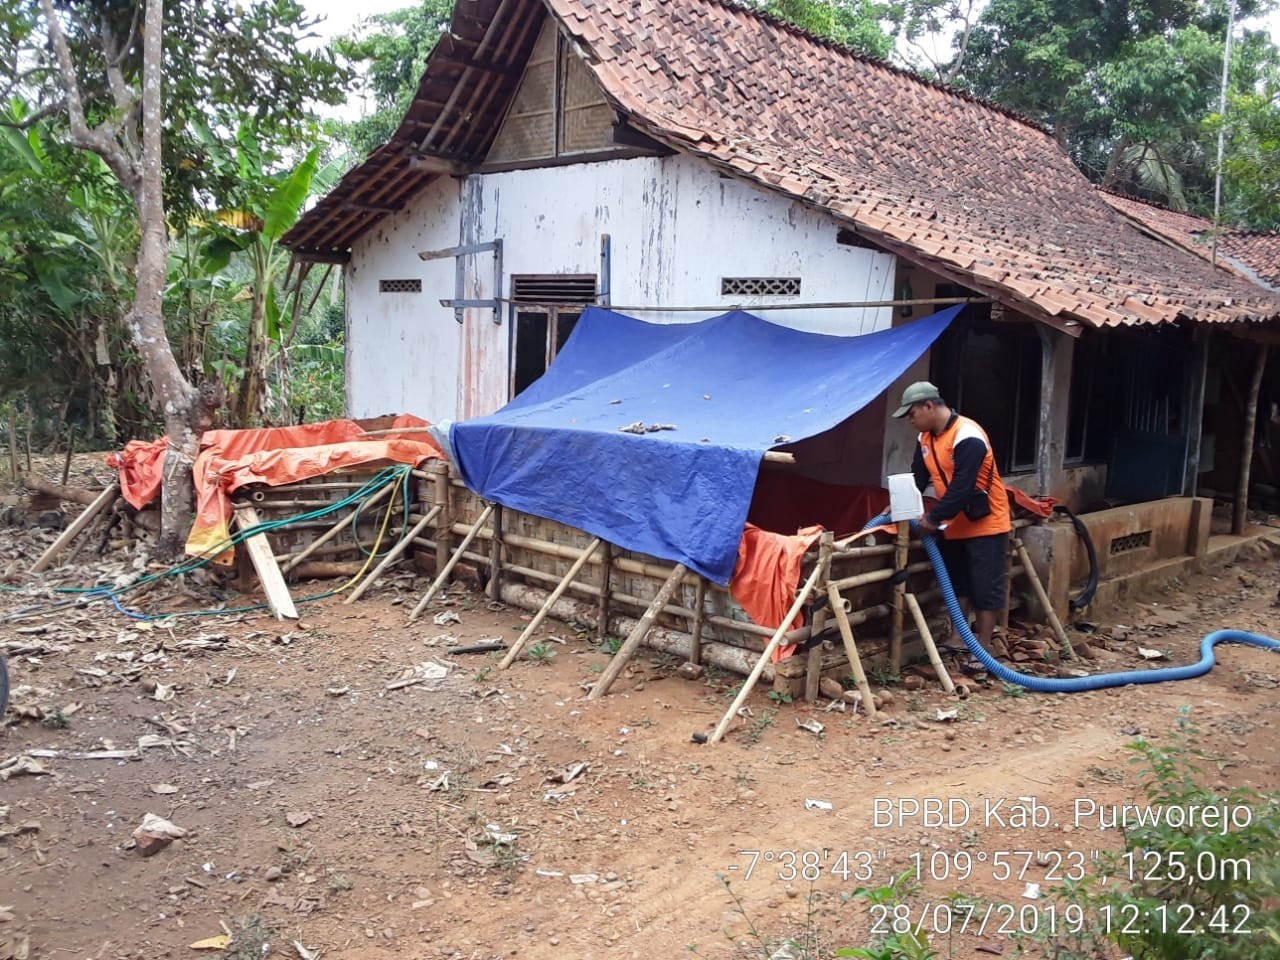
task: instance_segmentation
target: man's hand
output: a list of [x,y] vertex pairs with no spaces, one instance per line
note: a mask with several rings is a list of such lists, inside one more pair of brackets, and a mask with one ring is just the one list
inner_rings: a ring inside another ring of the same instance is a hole
[[918,522],[918,530],[921,536],[930,535],[936,535],[939,529],[938,525],[934,522],[926,515],[920,518]]

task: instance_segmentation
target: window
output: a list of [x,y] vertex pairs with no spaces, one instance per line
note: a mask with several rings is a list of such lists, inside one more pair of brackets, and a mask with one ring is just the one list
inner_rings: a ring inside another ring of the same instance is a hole
[[[977,421],[989,435],[998,468],[1006,474],[1035,468],[1040,418],[1041,342],[1031,323],[997,323],[991,319],[991,304],[970,304],[962,312],[935,345],[931,354],[931,379],[957,411]],[[974,296],[973,292],[957,285],[939,284],[934,295],[940,298]]]
[[595,302],[597,295],[597,278],[593,275],[525,275],[512,277],[513,323],[514,339],[511,369],[511,396],[519,394],[542,375],[568,339],[584,307]]
[[721,279],[721,296],[799,296],[801,292],[801,277],[768,278],[764,277],[727,277]]
[[1069,401],[1067,442],[1065,456],[1068,463],[1094,462],[1105,461],[1109,455],[1115,428],[1117,370],[1111,368],[1112,359],[1107,334],[1087,329],[1075,343],[1072,361],[1072,374]]

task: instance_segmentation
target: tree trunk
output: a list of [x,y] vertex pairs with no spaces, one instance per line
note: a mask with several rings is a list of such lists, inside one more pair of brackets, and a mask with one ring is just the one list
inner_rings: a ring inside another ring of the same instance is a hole
[[[165,557],[180,556],[193,516],[191,470],[206,412],[200,394],[184,376],[173,353],[164,325],[163,294],[167,269],[167,222],[163,196],[162,139],[163,16],[164,0],[146,0],[141,36],[143,64],[142,85],[135,104],[133,94],[121,83],[110,84],[122,118],[109,117],[90,128],[74,60],[52,0],[40,1],[65,94],[71,144],[98,154],[135,201],[140,229],[135,300],[125,321],[141,357],[163,416],[169,441],[162,491],[162,528],[158,550]],[[132,112],[140,103],[141,143],[132,124]],[[108,43],[107,58],[111,62],[120,51]]]
[[1124,153],[1131,144],[1130,138],[1122,136],[1114,145],[1108,164],[1101,181],[1101,186],[1105,189],[1111,189],[1117,180],[1121,161]]
[[163,178],[161,147],[162,117],[162,56],[163,0],[147,0],[143,32],[142,155],[134,192],[141,231],[135,300],[129,322],[130,330],[152,380],[162,410],[169,444],[165,461],[161,511],[162,527],[158,545],[161,557],[180,557],[193,517],[192,465],[197,451],[202,415],[197,392],[183,375],[173,354],[164,325],[163,295],[167,266],[167,229],[162,190]]
[[1256,426],[1258,402],[1261,384],[1267,363],[1269,346],[1264,344],[1257,347],[1256,360],[1246,404],[1243,431],[1242,450],[1238,483],[1233,511],[1232,534],[1236,536],[1244,535],[1246,525],[1249,485]]

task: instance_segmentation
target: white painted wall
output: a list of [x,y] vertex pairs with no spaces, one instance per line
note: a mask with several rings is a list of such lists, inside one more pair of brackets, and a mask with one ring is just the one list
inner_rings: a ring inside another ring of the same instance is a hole
[[[643,318],[663,322],[691,321],[726,309],[741,298],[719,296],[722,276],[801,276],[801,297],[746,300],[742,306],[777,323],[808,331],[855,336],[890,326],[890,308],[768,311],[768,303],[892,300],[896,259],[892,255],[836,244],[837,223],[784,197],[720,176],[697,158],[676,155],[477,175],[463,181],[442,178],[355,245],[347,272],[348,336],[348,406],[353,417],[407,411],[434,421],[489,413],[508,400],[510,325],[504,309],[502,324],[494,324],[489,310],[469,310],[462,328],[438,301],[453,296],[454,266],[450,260],[423,262],[417,252],[500,238],[504,241],[504,297],[509,295],[511,274],[600,274],[600,234],[612,239],[612,301],[620,310],[630,306],[703,306],[715,308],[703,313],[636,313]],[[468,298],[492,296],[492,260],[487,252],[471,259]],[[423,294],[379,294],[378,280],[417,277],[423,280]]]

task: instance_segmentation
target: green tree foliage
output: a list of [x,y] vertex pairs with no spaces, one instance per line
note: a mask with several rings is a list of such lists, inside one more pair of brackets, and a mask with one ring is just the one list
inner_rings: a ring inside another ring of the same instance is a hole
[[97,435],[112,442],[147,421],[145,380],[120,323],[120,303],[130,295],[132,258],[137,244],[136,220],[129,214],[128,201],[100,158],[61,147],[45,134],[43,125],[22,128],[29,114],[24,102],[10,102],[0,129],[0,400],[23,400],[39,433],[60,433],[63,421],[75,425],[83,436]]
[[[1109,188],[1120,188],[1180,207],[1203,209],[1210,159],[1204,148],[1203,122],[1217,103],[1227,19],[1225,4],[1194,0],[990,0],[968,37],[963,64],[955,79],[964,86],[1049,127],[1087,175]],[[1240,93],[1254,87],[1266,62],[1275,62],[1276,50],[1265,33],[1247,33],[1239,42],[1231,82]],[[1239,15],[1248,17],[1272,5],[1266,0],[1244,0]]]
[[[21,96],[0,125],[0,178],[10,173],[10,193],[41,216],[0,215],[0,253],[13,244],[26,258],[0,257],[0,297],[8,322],[0,332],[0,354],[12,357],[19,331],[64,331],[80,369],[47,367],[70,394],[111,370],[119,375],[116,385],[101,384],[109,410],[94,409],[87,420],[99,435],[112,440],[111,416],[126,413],[126,435],[151,435],[162,418],[154,407],[156,375],[149,358],[135,379],[128,372],[142,363],[123,321],[144,308],[137,296],[140,265],[158,260],[140,256],[140,183],[146,169],[144,115],[150,94],[143,77],[144,0],[53,0],[51,6],[69,51],[70,70],[61,69],[41,3],[23,0],[0,10],[0,91]],[[162,202],[146,211],[154,236],[158,235],[184,234],[211,220],[214,211],[243,207],[272,170],[291,169],[318,137],[320,128],[311,105],[343,101],[348,73],[329,50],[305,44],[315,24],[297,0],[164,0],[160,122]],[[216,364],[202,349],[213,323],[248,326],[251,314],[230,281],[246,272],[238,265],[225,265],[221,277],[194,269],[201,259],[182,243],[166,284],[163,240],[158,284],[151,280],[148,290],[162,290],[163,324],[185,391],[196,393]],[[254,179],[239,164],[222,162],[245,127],[255,131]],[[88,137],[74,134],[67,83],[74,84]],[[154,404],[149,425],[140,425],[133,407]],[[260,333],[243,330],[237,338],[241,351]],[[66,220],[45,228],[42,222],[60,215]],[[32,143],[42,147],[32,164]]]
[[885,5],[873,0],[755,0],[754,5],[767,13],[788,21],[814,34],[848,46],[865,54],[886,59],[893,50],[893,38],[882,29],[880,22],[886,12]]
[[353,64],[365,67],[374,105],[373,112],[349,125],[345,135],[353,153],[361,158],[389,140],[405,115],[425,68],[426,60],[438,39],[448,29],[455,0],[421,0],[418,4],[399,10],[369,17],[363,31],[335,39],[333,46],[339,54]]
[[[1227,220],[1257,229],[1272,231],[1280,230],[1280,66],[1273,64],[1262,82],[1255,89],[1233,96],[1228,109],[1227,136],[1224,169]],[[1222,118],[1214,116],[1209,125],[1214,130]]]

